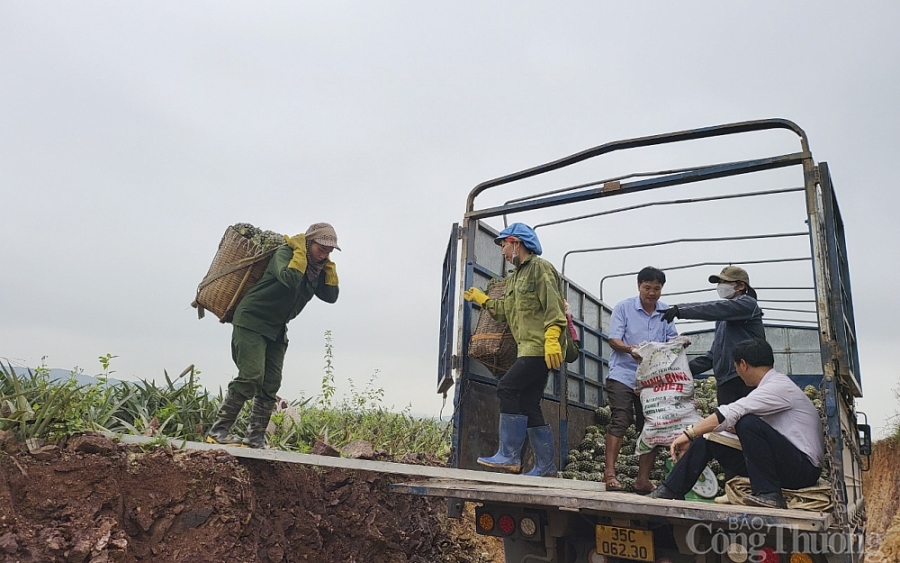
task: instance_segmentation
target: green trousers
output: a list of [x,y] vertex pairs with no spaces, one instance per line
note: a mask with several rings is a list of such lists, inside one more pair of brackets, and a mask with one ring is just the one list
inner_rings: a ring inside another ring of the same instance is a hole
[[248,400],[257,397],[270,401],[276,400],[276,395],[281,385],[284,359],[288,344],[281,337],[275,341],[270,340],[258,333],[234,325],[231,344],[233,360],[238,368],[238,376],[229,383],[228,391]]

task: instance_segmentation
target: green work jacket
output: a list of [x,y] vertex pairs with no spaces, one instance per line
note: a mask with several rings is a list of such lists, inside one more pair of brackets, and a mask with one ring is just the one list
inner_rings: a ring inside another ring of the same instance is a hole
[[262,277],[247,293],[236,308],[232,323],[237,326],[254,331],[274,341],[280,337],[287,343],[287,323],[299,314],[314,295],[326,303],[335,303],[338,297],[339,289],[337,285],[329,285],[325,283],[325,270],[321,272],[315,283],[311,283],[303,272],[288,267],[293,255],[293,250],[287,246],[282,246],[274,253]]
[[544,356],[544,334],[547,328],[556,324],[560,329],[560,346],[565,349],[564,335],[567,328],[563,298],[560,292],[560,277],[551,263],[533,254],[527,258],[513,271],[507,275],[504,296],[500,299],[490,299],[484,303],[484,307],[493,318],[507,322],[518,347],[518,356]]

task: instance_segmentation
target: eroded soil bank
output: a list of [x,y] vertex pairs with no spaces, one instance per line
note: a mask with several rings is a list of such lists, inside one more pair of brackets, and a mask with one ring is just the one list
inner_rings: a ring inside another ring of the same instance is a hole
[[181,452],[159,449],[145,453],[97,438],[71,440],[63,448],[36,459],[14,444],[6,443],[0,458],[0,561],[28,563],[63,562],[71,563],[140,562],[293,562],[348,563],[357,562],[486,563],[498,560],[498,543],[474,534],[471,520],[447,520],[443,501],[389,493],[390,476],[235,458],[223,451]]
[[[502,549],[495,539],[474,535],[471,510],[464,520],[447,520],[443,501],[389,493],[392,476],[234,458],[223,451],[201,452],[175,452],[161,448],[144,453],[98,437],[80,437],[35,459],[21,446],[6,440],[0,454],[0,560],[4,563],[211,562],[270,563],[293,562],[350,563],[359,562],[502,563]],[[863,473],[867,511],[867,563],[900,563],[900,442],[885,440],[876,443],[869,472]]]
[[866,563],[900,563],[900,504],[900,442],[893,440],[881,440],[874,445],[873,454],[870,459],[871,465],[869,471],[863,473],[864,479],[863,483],[866,506],[867,526]]

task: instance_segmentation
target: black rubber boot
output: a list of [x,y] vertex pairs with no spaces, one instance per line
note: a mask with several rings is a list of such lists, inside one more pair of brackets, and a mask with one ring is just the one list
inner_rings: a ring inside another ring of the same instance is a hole
[[264,448],[266,445],[266,431],[270,418],[275,406],[275,400],[267,400],[256,397],[254,400],[249,423],[246,435],[242,442],[244,446],[252,448]]
[[241,444],[241,438],[230,434],[230,430],[246,401],[243,397],[227,392],[223,402],[217,414],[217,418],[209,430],[206,437],[206,442],[226,445],[233,444]]

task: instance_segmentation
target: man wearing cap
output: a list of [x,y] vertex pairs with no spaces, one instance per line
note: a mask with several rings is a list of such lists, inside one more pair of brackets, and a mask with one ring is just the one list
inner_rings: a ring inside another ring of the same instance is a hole
[[693,375],[701,374],[712,368],[716,380],[718,405],[728,404],[748,395],[751,389],[740,378],[731,359],[733,350],[738,343],[750,339],[765,339],[761,310],[756,300],[756,291],[751,287],[748,273],[738,266],[727,266],[717,275],[710,275],[709,282],[715,284],[720,300],[708,302],[688,303],[671,306],[663,315],[664,321],[671,322],[676,318],[715,321],[714,339],[710,350],[704,355],[690,361],[690,368]]
[[534,452],[534,466],[526,475],[539,476],[556,475],[555,448],[551,427],[544,420],[540,406],[550,369],[558,369],[563,361],[564,332],[567,328],[564,301],[560,291],[560,277],[552,264],[541,258],[542,249],[534,229],[522,223],[512,223],[494,241],[501,246],[504,259],[516,268],[506,276],[505,294],[501,299],[491,299],[480,289],[471,286],[463,295],[465,300],[476,303],[496,319],[507,322],[518,347],[518,358],[497,384],[497,394],[500,401],[499,448],[494,456],[477,458],[479,464],[518,473],[521,469],[521,451],[527,435]]
[[[287,323],[298,315],[314,295],[327,303],[335,303],[338,297],[338,278],[334,263],[328,258],[334,249],[340,250],[335,231],[329,223],[314,223],[303,233],[293,237],[285,236],[286,245],[279,247],[273,255],[262,277],[241,300],[233,315],[232,357],[238,369],[238,376],[231,381],[216,420],[207,434],[207,442],[223,444],[241,444],[255,448],[265,447],[265,431],[275,405],[277,392],[281,385],[283,363],[288,344]],[[244,403],[251,399],[253,403],[249,424],[243,440],[229,433]]]

